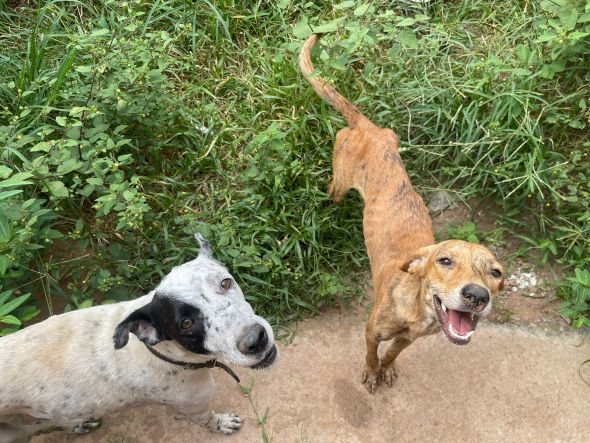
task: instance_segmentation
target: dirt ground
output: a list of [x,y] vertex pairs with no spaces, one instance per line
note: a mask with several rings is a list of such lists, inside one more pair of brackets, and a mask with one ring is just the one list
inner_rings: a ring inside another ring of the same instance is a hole
[[[577,334],[486,322],[480,324],[469,345],[462,347],[451,344],[440,334],[418,340],[400,355],[398,363],[399,376],[393,388],[381,385],[375,395],[369,395],[360,381],[364,352],[364,310],[332,313],[299,324],[298,333],[290,345],[281,345],[281,359],[271,370],[260,372],[238,370],[244,385],[254,384],[251,397],[261,416],[268,413],[264,427],[273,442],[322,442],[455,441],[474,442],[495,441],[589,441],[590,429],[587,413],[590,409],[590,388],[582,380],[578,372],[583,361],[590,357],[590,341]],[[214,406],[217,411],[233,411],[244,419],[244,426],[237,434],[226,436],[213,434],[181,417],[165,406],[143,407],[105,417],[101,428],[87,436],[73,437],[61,432],[33,439],[35,443],[72,441],[79,442],[260,442],[262,430],[249,399],[242,394],[229,376],[219,370],[215,375],[220,390]],[[582,366],[582,375],[590,380],[590,369]]]
[[[220,412],[231,411],[241,416],[245,423],[239,432],[230,436],[213,434],[181,417],[165,405],[142,407],[104,417],[102,427],[85,437],[58,433],[33,438],[35,443],[54,443],[68,441],[79,443],[102,442],[261,442],[263,430],[273,442],[332,442],[441,441],[446,442],[549,441],[590,442],[590,387],[583,380],[590,381],[590,365],[581,364],[590,357],[590,339],[573,332],[559,313],[559,305],[552,282],[559,274],[554,268],[540,268],[519,259],[506,262],[506,288],[497,299],[491,320],[480,323],[469,345],[462,347],[451,344],[440,334],[418,340],[400,355],[398,362],[399,376],[393,388],[381,385],[375,395],[369,395],[360,381],[364,358],[364,328],[367,308],[363,306],[331,312],[298,324],[292,343],[280,343],[281,356],[274,368],[263,372],[237,369],[244,387],[253,385],[250,397],[245,396],[227,374],[215,369],[219,390],[213,409]],[[439,231],[468,218],[468,210],[458,207],[433,220]],[[493,229],[484,219],[483,229]],[[368,287],[367,303],[372,299]],[[506,245],[513,251],[516,245]]]

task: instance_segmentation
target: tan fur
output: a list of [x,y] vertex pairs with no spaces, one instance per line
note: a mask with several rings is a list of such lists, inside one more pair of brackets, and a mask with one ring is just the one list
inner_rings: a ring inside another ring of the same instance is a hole
[[[501,267],[491,252],[486,247],[461,241],[447,241],[435,245],[430,217],[421,197],[414,191],[400,156],[397,136],[393,131],[376,126],[345,98],[318,76],[311,76],[314,70],[309,54],[320,36],[314,33],[305,43],[299,57],[300,69],[317,93],[345,117],[350,126],[337,132],[333,157],[333,178],[328,191],[335,201],[340,202],[350,188],[356,189],[364,199],[363,227],[366,247],[370,261],[376,297],[366,328],[367,355],[363,381],[371,394],[381,379],[391,386],[395,377],[394,362],[399,353],[418,337],[438,332],[442,328],[435,314],[433,295],[437,296],[445,303],[458,305],[457,310],[469,310],[460,296],[461,289],[467,284],[477,284],[487,288],[492,299],[501,288],[502,280],[489,274],[493,268],[501,271]],[[377,353],[379,342],[393,339],[380,362]],[[443,255],[453,260],[452,269],[446,269],[437,262]],[[482,314],[488,315],[489,305]]]

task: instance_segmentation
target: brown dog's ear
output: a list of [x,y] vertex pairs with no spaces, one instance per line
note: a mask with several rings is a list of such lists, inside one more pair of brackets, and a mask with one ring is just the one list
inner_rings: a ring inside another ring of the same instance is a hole
[[423,276],[429,256],[432,250],[432,246],[427,246],[419,249],[412,254],[405,263],[401,266],[401,270],[408,273]]

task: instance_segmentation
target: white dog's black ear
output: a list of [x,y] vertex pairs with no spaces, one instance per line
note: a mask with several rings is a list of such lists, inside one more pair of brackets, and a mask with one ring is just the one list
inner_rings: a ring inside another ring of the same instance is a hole
[[211,258],[213,253],[212,248],[209,242],[205,239],[201,233],[197,233],[195,234],[195,238],[199,243],[200,247],[199,256],[208,257],[206,258]]
[[163,335],[156,326],[151,314],[151,304],[148,304],[132,313],[116,327],[113,337],[114,345],[115,349],[123,348],[128,342],[130,332],[136,335],[143,343],[150,345],[154,345],[163,340]]

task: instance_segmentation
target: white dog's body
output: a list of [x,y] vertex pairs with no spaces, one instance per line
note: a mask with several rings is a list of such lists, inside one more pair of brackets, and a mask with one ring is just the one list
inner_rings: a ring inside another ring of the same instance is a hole
[[[173,269],[152,293],[132,301],[94,307],[55,316],[0,340],[0,422],[3,415],[24,414],[43,421],[33,426],[19,428],[0,424],[0,441],[24,441],[34,433],[55,428],[86,432],[99,424],[98,420],[105,414],[132,406],[149,403],[168,404],[197,423],[204,424],[213,430],[228,433],[240,428],[240,419],[232,414],[217,414],[209,409],[215,387],[210,369],[185,369],[156,357],[146,348],[147,344],[167,358],[178,361],[201,363],[218,357],[235,364],[257,368],[269,366],[277,357],[271,328],[265,320],[256,316],[226,269],[207,254],[209,250],[206,244],[197,259]],[[191,328],[179,328],[179,324],[190,318]]]
[[[206,408],[214,392],[213,378],[209,369],[187,370],[163,361],[148,352],[144,344],[137,339],[131,339],[124,350],[115,350],[112,339],[116,326],[135,310],[148,304],[153,297],[152,293],[138,299],[113,305],[99,306],[51,317],[46,321],[29,327],[11,336],[10,343],[0,339],[0,371],[2,375],[0,385],[0,411],[4,414],[22,413],[39,419],[62,420],[67,421],[74,417],[83,420],[102,416],[107,413],[130,406],[145,403],[184,403]],[[171,358],[189,360],[189,351],[180,356],[175,346],[167,346],[170,342],[163,342],[153,347]],[[83,346],[71,339],[78,336],[76,331],[85,331]],[[191,355],[190,361],[201,362],[208,360],[206,356]]]

